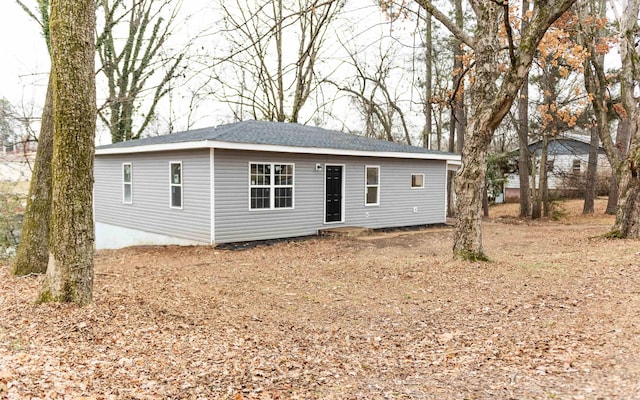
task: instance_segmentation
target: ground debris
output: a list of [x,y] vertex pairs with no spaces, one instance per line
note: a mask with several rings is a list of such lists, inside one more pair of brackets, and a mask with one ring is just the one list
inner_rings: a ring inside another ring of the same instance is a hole
[[[493,262],[472,264],[451,260],[451,229],[437,229],[385,234],[363,240],[355,238],[311,238],[236,251],[203,247],[142,247],[96,253],[95,304],[85,308],[52,304],[36,306],[32,303],[43,277],[16,278],[9,275],[9,265],[0,267],[0,399],[288,399],[552,399],[640,398],[640,291],[640,242],[589,239],[607,230],[612,219],[576,217],[567,221],[534,224],[490,223],[484,227],[485,247]],[[506,205],[497,216],[509,212]]]

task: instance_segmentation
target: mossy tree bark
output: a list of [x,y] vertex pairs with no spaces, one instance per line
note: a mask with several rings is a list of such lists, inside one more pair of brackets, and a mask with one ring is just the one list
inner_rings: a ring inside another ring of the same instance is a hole
[[54,138],[52,165],[52,197],[49,259],[46,277],[39,294],[38,301],[74,302],[84,305],[92,302],[94,231],[92,209],[93,164],[96,117],[95,71],[94,67],[95,49],[95,0],[52,0],[50,22],[52,63]]
[[52,78],[50,75],[42,117],[37,153],[34,165],[22,228],[22,233],[13,270],[15,275],[27,275],[33,273],[46,273],[49,251],[49,236],[51,197],[51,161],[53,153],[53,104],[52,99],[53,91]]
[[[511,107],[528,73],[538,45],[548,29],[576,0],[534,0],[533,13],[529,23],[521,30],[518,44],[509,20],[508,3],[479,0],[469,0],[478,22],[475,31],[475,37],[471,37],[458,27],[429,0],[415,0],[428,11],[459,39],[473,50],[475,56],[474,79],[470,85],[471,99],[471,118],[462,154],[462,165],[457,174],[455,183],[458,219],[454,236],[453,256],[468,260],[486,260],[482,245],[482,235],[481,212],[482,190],[485,181],[488,148],[495,130]],[[501,27],[505,29],[508,43],[507,50],[508,64],[502,69],[499,56],[504,47],[499,38],[499,31]]]
[[618,16],[621,37],[620,46],[620,55],[622,63],[622,68],[620,74],[621,96],[627,119],[630,137],[629,149],[626,156],[614,169],[618,177],[619,191],[619,202],[614,225],[612,229],[612,235],[627,238],[640,238],[640,232],[640,110],[635,93],[640,77],[640,56],[636,49],[638,26],[638,15],[640,11],[640,0],[630,0],[623,11],[623,15]]

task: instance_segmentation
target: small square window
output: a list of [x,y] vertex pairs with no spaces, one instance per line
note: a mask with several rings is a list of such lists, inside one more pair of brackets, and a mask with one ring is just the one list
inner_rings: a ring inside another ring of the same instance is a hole
[[411,177],[411,188],[424,188],[424,174],[412,174]]

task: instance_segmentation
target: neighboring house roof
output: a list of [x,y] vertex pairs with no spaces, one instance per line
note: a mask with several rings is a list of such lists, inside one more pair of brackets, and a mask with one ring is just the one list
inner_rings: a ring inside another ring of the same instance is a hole
[[304,153],[391,157],[406,158],[441,159],[460,163],[459,155],[360,136],[332,130],[292,123],[250,120],[166,135],[152,137],[100,146],[96,150],[96,155],[117,154],[199,148],[219,148],[245,150],[272,151]]
[[[566,132],[550,138],[549,141],[550,146],[548,151],[553,154],[568,154],[566,155],[588,154],[591,143],[590,135],[584,133]],[[540,151],[542,144],[540,139],[529,144],[529,149],[531,152],[536,151]],[[601,145],[598,146],[599,152],[605,152]]]

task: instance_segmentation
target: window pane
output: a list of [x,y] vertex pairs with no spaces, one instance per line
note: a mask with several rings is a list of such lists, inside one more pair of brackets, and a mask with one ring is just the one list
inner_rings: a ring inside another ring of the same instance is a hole
[[367,185],[377,185],[378,183],[378,168],[376,167],[367,167],[366,170],[366,175],[367,175],[366,179]]
[[293,185],[293,166],[285,164],[275,164],[274,167],[274,181],[275,185]]
[[124,186],[124,196],[123,201],[126,203],[131,203],[132,197],[131,183],[125,183]]
[[251,164],[251,180],[250,185],[256,185],[260,186],[265,185],[270,185],[270,165],[266,164]]
[[378,187],[367,187],[366,199],[366,203],[369,204],[376,204],[378,199],[377,197],[378,193]]
[[181,187],[179,186],[172,186],[171,189],[171,206],[174,207],[182,207]]
[[411,179],[411,187],[416,188],[422,188],[424,185],[424,175],[420,174],[412,174]]
[[251,208],[254,209],[270,208],[270,188],[251,188]]
[[127,164],[123,165],[123,181],[127,183],[130,183],[131,181],[131,166],[130,164]]
[[289,208],[293,207],[293,188],[276,188],[275,191],[275,200],[274,198],[275,203],[274,208]]
[[181,164],[177,163],[172,163],[171,166],[171,182],[174,184],[181,184]]

